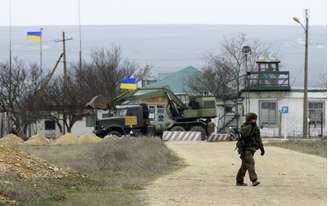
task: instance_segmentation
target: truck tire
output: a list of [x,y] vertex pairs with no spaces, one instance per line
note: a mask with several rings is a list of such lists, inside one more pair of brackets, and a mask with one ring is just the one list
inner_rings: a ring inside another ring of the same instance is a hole
[[203,127],[199,126],[194,126],[189,130],[192,131],[196,131],[201,132],[201,140],[205,140],[206,138],[206,131]]
[[185,129],[181,126],[175,126],[171,128],[170,131],[185,131]]
[[229,140],[232,141],[237,141],[238,138],[234,135],[230,134],[229,136]]
[[114,131],[109,131],[107,135],[110,136],[112,135],[113,136],[121,137],[123,135],[118,131],[112,130]]

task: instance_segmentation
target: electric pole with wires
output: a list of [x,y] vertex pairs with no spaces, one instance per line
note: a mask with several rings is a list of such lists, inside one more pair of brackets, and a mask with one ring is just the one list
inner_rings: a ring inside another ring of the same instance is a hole
[[63,46],[62,45],[63,53],[62,51],[63,57],[63,112],[63,132],[65,135],[66,121],[66,116],[65,107],[66,103],[65,98],[66,100],[66,94],[68,79],[67,67],[66,50],[66,41],[72,40],[72,38],[66,38],[65,32],[62,33],[62,39],[60,40],[55,41],[58,42],[62,42]]

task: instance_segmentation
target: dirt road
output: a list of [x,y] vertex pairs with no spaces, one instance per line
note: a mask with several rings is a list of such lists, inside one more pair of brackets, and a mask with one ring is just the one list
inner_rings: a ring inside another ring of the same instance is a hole
[[[234,143],[230,142],[222,142],[220,143],[167,143],[168,147],[176,152],[189,166],[168,175],[160,178],[146,187],[146,201],[153,206],[192,206],[241,205],[253,206],[280,205],[300,205],[304,206],[309,205],[326,205],[326,159],[319,157],[300,153],[274,147],[266,147],[266,156],[262,157],[257,153],[255,156],[257,171],[261,185],[257,187],[235,187],[235,175],[239,167],[240,161],[234,150]],[[245,182],[249,183],[248,176]]]

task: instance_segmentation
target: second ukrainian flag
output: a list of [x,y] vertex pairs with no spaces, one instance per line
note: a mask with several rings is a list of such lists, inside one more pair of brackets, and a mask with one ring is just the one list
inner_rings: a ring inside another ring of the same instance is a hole
[[121,81],[120,86],[121,89],[136,90],[137,88],[137,81],[134,77],[130,77],[130,78],[125,79]]
[[36,31],[38,32],[27,32],[27,39],[33,41],[41,41],[42,32],[40,31]]

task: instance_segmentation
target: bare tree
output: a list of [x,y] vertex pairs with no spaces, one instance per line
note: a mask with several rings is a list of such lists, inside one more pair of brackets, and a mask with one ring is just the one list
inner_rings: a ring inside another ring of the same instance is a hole
[[223,72],[220,71],[221,67],[216,65],[215,70],[212,65],[203,68],[202,71],[202,75],[193,77],[188,83],[189,83],[189,87],[192,91],[200,94],[204,94],[209,93],[213,95],[218,98],[223,98],[226,91],[230,90],[226,83],[229,77],[227,73]]
[[110,50],[104,50],[104,49],[96,51],[91,54],[91,62],[84,62],[82,69],[75,67],[75,79],[78,83],[80,88],[84,93],[84,97],[89,100],[94,96],[100,94],[105,95],[111,98],[115,97],[119,91],[119,84],[121,80],[136,73],[137,69],[136,65],[126,60],[122,60],[120,47],[114,47]]
[[8,63],[0,63],[0,105],[1,111],[7,113],[8,120],[8,124],[9,128],[16,128],[15,131],[23,135],[24,135],[24,130],[26,129],[27,125],[34,121],[37,117],[37,113],[34,113],[32,105],[33,105],[33,99],[34,95],[39,88],[41,84],[43,78],[42,71],[37,65],[27,65],[22,61],[15,58],[11,70]]
[[36,64],[32,65],[27,65],[22,61],[15,59],[11,71],[7,63],[0,63],[0,111],[8,113],[9,121],[9,127],[16,129],[20,135],[24,135],[27,126],[35,121],[43,118],[47,118],[55,120],[61,132],[65,130],[70,132],[75,122],[89,114],[84,105],[92,98],[97,95],[104,95],[110,98],[114,98],[120,92],[119,83],[123,79],[133,75],[143,78],[151,74],[151,67],[148,66],[141,69],[137,69],[137,65],[121,58],[121,51],[119,47],[114,47],[110,50],[101,49],[93,52],[91,56],[91,61],[87,62],[85,60],[81,69],[78,65],[72,65],[65,87],[62,74],[55,75],[48,83],[40,68]]
[[140,70],[137,70],[135,74],[134,74],[137,79],[141,81],[146,80],[147,80],[153,77],[152,70],[153,67],[150,65],[145,65],[144,67],[139,69]]
[[[240,83],[241,76],[246,73],[246,65],[249,69],[249,71],[254,71],[256,62],[260,58],[258,57],[264,56],[269,54],[270,48],[262,43],[256,40],[249,40],[245,34],[241,34],[237,36],[229,38],[224,38],[224,42],[221,46],[221,52],[217,55],[211,54],[208,58],[208,65],[203,70],[203,75],[194,81],[194,79],[190,81],[190,87],[194,90],[200,93],[206,91],[207,91],[219,98],[225,99],[229,99],[235,98],[239,95],[240,87]],[[248,55],[247,61],[246,62],[245,54],[241,51],[244,45],[250,46],[252,50],[251,54]]]
[[60,124],[64,122],[65,129],[70,132],[75,122],[90,114],[85,107],[86,103],[91,100],[94,96],[103,95],[110,99],[116,97],[120,91],[119,85],[121,80],[132,75],[148,75],[152,69],[147,67],[140,70],[138,70],[136,64],[130,62],[122,59],[121,55],[121,51],[119,47],[114,47],[110,50],[101,49],[93,52],[91,56],[91,61],[89,62],[84,61],[82,67],[78,65],[72,65],[72,69],[68,76],[66,86],[64,89],[63,76],[58,76],[50,82],[46,92],[43,96],[43,105],[49,116],[56,121],[61,131],[64,131]]

